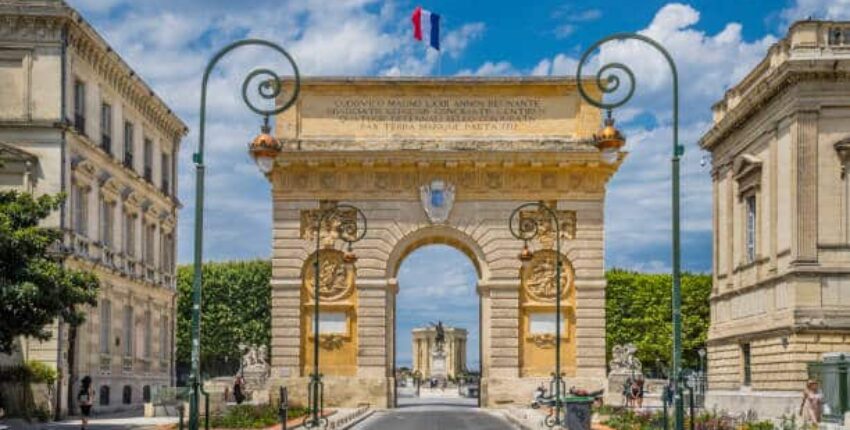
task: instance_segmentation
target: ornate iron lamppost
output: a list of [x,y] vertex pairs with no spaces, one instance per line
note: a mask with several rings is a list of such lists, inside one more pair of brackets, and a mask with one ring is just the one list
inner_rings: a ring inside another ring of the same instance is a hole
[[231,44],[218,51],[208,63],[203,76],[201,91],[198,150],[192,155],[196,168],[196,186],[194,239],[194,267],[191,339],[191,389],[189,423],[189,430],[197,430],[199,426],[199,408],[202,385],[200,373],[201,300],[204,191],[204,153],[207,89],[211,72],[222,57],[237,48],[251,45],[271,48],[284,56],[293,69],[294,81],[290,96],[281,104],[273,109],[262,109],[253,104],[248,97],[248,91],[251,81],[258,77],[264,77],[256,89],[261,99],[274,100],[283,93],[283,87],[277,74],[268,69],[257,69],[248,74],[242,85],[242,99],[250,110],[264,117],[262,132],[252,143],[249,149],[260,170],[267,174],[272,170],[275,158],[281,150],[281,144],[270,134],[269,116],[278,114],[292,106],[297,99],[300,89],[300,77],[297,65],[289,53],[279,46],[271,42],[257,39],[246,39]]
[[367,222],[364,214],[359,208],[346,204],[340,204],[333,207],[322,210],[317,218],[315,234],[316,246],[313,265],[314,269],[314,278],[313,293],[314,301],[313,324],[313,370],[308,387],[308,413],[303,424],[305,428],[327,427],[327,419],[321,416],[323,408],[323,394],[324,388],[319,371],[320,330],[320,299],[322,291],[321,261],[322,241],[321,231],[325,230],[335,234],[325,242],[325,249],[334,249],[334,243],[338,238],[347,243],[347,248],[342,260],[346,264],[354,264],[358,258],[352,251],[352,245],[363,238],[367,231]]
[[[613,126],[611,111],[629,101],[634,94],[635,86],[634,73],[623,63],[611,63],[601,66],[595,77],[595,86],[603,95],[614,93],[620,88],[621,78],[612,72],[617,71],[624,73],[629,81],[625,95],[614,101],[606,102],[601,99],[594,99],[584,88],[582,70],[590,55],[608,41],[628,41],[633,40],[647,44],[662,54],[670,68],[672,79],[673,138],[672,168],[672,316],[673,334],[672,371],[670,376],[675,384],[675,429],[682,430],[684,425],[684,404],[682,396],[681,365],[682,344],[681,333],[681,263],[680,240],[680,160],[685,148],[678,142],[679,109],[678,73],[675,63],[668,51],[658,42],[644,35],[632,33],[617,33],[597,41],[584,52],[578,64],[577,76],[578,90],[583,99],[592,105],[608,111],[608,117],[606,121],[606,129]],[[603,135],[596,138],[604,161],[609,162],[616,161],[618,157]]]
[[[533,202],[520,205],[511,214],[509,220],[509,228],[512,235],[516,238],[524,241],[523,249],[519,257],[524,263],[533,259],[533,254],[528,247],[528,242],[539,236],[544,231],[554,231],[555,259],[555,361],[555,370],[552,376],[549,392],[553,394],[553,413],[545,421],[546,425],[550,427],[562,425],[561,414],[564,404],[562,395],[566,393],[566,388],[561,369],[561,310],[562,286],[561,281],[563,264],[561,250],[561,222],[556,212],[551,208],[541,202]],[[533,210],[544,215],[544,217],[528,216],[523,218],[523,212],[529,212]],[[544,222],[550,224],[545,226]]]

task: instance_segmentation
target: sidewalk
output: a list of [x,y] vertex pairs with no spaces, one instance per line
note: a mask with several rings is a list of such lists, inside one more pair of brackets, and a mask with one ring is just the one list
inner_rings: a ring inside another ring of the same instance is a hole
[[[162,426],[177,423],[177,417],[168,417],[146,418],[139,416],[103,416],[90,419],[88,428],[91,430],[118,430],[141,429],[156,429]],[[0,420],[0,430],[5,425],[10,430],[60,430],[79,429],[82,425],[81,420],[77,417],[73,417],[66,420],[57,422],[41,423],[36,422],[28,423],[23,420]]]

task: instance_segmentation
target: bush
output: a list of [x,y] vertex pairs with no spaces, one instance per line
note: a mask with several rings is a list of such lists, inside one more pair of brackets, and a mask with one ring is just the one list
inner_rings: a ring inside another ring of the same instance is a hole
[[0,368],[0,382],[42,383],[51,385],[57,380],[57,372],[56,370],[41,362],[31,360],[22,365],[10,366]]
[[[266,405],[259,406],[251,405],[237,405],[227,409],[223,415],[212,417],[210,421],[211,427],[224,428],[265,428],[279,423],[280,418],[278,414],[278,409],[276,406]],[[290,407],[288,414],[289,419],[300,417],[306,415],[306,409],[299,407]]]
[[57,371],[53,368],[41,362],[31,360],[26,363],[26,367],[28,368],[32,378],[29,382],[38,383],[45,383],[49,385],[54,384],[58,376]]

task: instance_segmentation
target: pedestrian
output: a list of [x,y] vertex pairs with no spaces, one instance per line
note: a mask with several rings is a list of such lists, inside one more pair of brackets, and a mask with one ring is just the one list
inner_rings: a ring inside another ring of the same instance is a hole
[[245,399],[245,395],[243,391],[244,387],[244,379],[241,375],[237,375],[235,379],[233,390],[234,398],[237,404],[237,405],[241,405]]
[[79,404],[82,417],[81,421],[82,423],[82,430],[86,429],[88,425],[88,420],[91,414],[92,407],[93,403],[94,391],[92,387],[92,381],[91,377],[87,375],[81,381],[80,389],[77,396],[77,400]]
[[639,374],[636,383],[638,388],[636,396],[637,408],[642,410],[642,406],[645,392],[645,380],[642,374]]
[[818,386],[818,382],[814,380],[809,380],[803,392],[803,397],[800,409],[800,415],[802,415],[804,425],[816,427],[820,422],[821,418],[821,412],[823,401],[823,396],[820,392]]

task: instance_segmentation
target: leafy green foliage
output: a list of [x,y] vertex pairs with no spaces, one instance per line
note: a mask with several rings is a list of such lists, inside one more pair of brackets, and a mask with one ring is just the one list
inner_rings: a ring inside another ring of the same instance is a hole
[[42,227],[38,224],[60,207],[64,199],[63,195],[34,197],[30,194],[13,191],[0,192],[0,352],[11,353],[14,339],[20,336],[33,337],[42,340],[50,339],[50,332],[46,327],[59,317],[70,324],[77,325],[83,322],[83,313],[77,310],[77,306],[85,304],[95,306],[99,282],[92,273],[66,269],[55,259],[51,259],[49,250],[60,243],[63,234],[57,229]]
[[[229,407],[223,415],[210,418],[211,427],[220,428],[232,428],[236,429],[257,428],[265,428],[280,423],[277,406],[267,405],[256,406],[252,405],[240,405]],[[287,417],[290,419],[301,417],[306,415],[306,408],[289,408]]]
[[14,382],[37,383],[45,383],[52,386],[57,377],[57,371],[42,362],[31,360],[22,365],[6,366],[0,368],[0,382]]
[[[658,274],[648,274],[614,269],[607,272],[606,331],[608,355],[610,360],[612,346],[620,344],[633,343],[637,348],[636,356],[643,362],[644,369],[660,371],[656,358],[661,360],[660,366],[670,366],[672,354],[672,280],[670,275]],[[699,365],[698,350],[704,347],[709,323],[709,298],[711,290],[711,276],[702,274],[686,274],[682,275],[682,317],[683,367],[696,369]]]
[[[201,350],[202,371],[209,374],[231,375],[238,368],[241,357],[240,344],[269,346],[271,325],[270,312],[270,288],[271,266],[270,261],[255,260],[251,261],[213,262],[203,264]],[[191,331],[193,266],[179,266],[177,275],[178,295],[177,361],[182,364],[189,364],[191,359]]]

